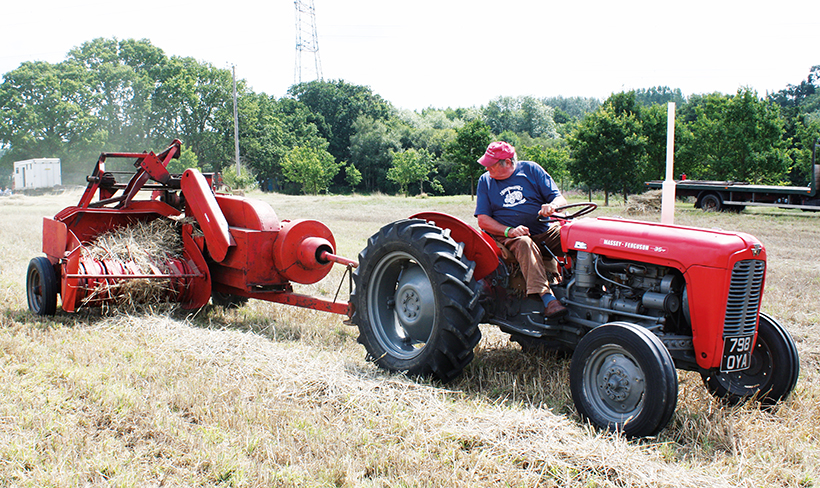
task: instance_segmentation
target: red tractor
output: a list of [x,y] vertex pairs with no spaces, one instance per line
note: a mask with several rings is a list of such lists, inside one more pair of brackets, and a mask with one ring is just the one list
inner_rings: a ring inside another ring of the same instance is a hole
[[[732,403],[754,398],[768,406],[785,399],[796,386],[800,360],[791,336],[776,320],[760,311],[766,268],[766,251],[752,235],[608,218],[579,218],[595,209],[592,203],[569,205],[560,216],[562,246],[566,255],[558,259],[561,276],[553,291],[570,312],[565,318],[545,321],[542,301],[527,298],[518,266],[490,237],[458,219],[442,213],[426,212],[387,225],[370,238],[357,263],[335,255],[335,242],[328,228],[316,221],[279,221],[273,209],[263,202],[213,192],[207,178],[192,168],[181,175],[169,175],[164,166],[180,152],[178,140],[162,154],[102,154],[80,203],[44,221],[44,258],[34,258],[29,266],[27,289],[30,310],[42,315],[55,314],[58,293],[66,312],[117,298],[94,292],[104,284],[132,279],[165,279],[170,298],[188,308],[202,307],[212,295],[222,303],[255,298],[348,315],[358,328],[369,358],[383,369],[451,381],[469,364],[481,335],[479,322],[495,324],[526,349],[545,347],[571,352],[570,387],[578,412],[595,425],[634,436],[654,435],[668,423],[676,407],[678,388],[676,368],[700,372],[709,392]],[[134,272],[128,262],[101,262],[84,256],[81,249],[104,232],[141,221],[185,215],[181,229],[185,252],[152,275]],[[312,283],[323,279],[335,261],[354,270],[349,304],[294,294],[290,282]],[[137,171],[126,185],[103,168],[106,157],[134,157]],[[150,200],[135,200],[139,190],[151,190]]]

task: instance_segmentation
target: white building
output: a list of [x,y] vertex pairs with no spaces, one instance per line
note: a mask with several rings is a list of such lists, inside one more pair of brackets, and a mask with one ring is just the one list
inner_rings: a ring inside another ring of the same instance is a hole
[[59,158],[39,158],[14,162],[13,185],[12,189],[17,190],[43,188],[50,188],[61,184],[61,162]]

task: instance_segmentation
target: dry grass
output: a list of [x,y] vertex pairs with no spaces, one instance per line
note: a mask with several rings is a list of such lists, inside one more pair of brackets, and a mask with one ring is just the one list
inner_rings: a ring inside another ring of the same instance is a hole
[[[23,280],[28,259],[39,254],[40,219],[77,200],[53,198],[0,207],[0,268],[0,486],[473,486],[814,486],[820,479],[820,341],[813,332],[820,318],[819,215],[757,210],[738,215],[706,214],[681,205],[675,223],[746,231],[763,239],[770,261],[764,310],[780,319],[796,338],[801,356],[801,379],[789,402],[770,412],[750,406],[726,408],[709,397],[696,374],[680,373],[680,401],[671,425],[657,438],[631,442],[592,430],[578,421],[568,390],[568,361],[560,357],[525,355],[494,327],[486,327],[474,361],[460,379],[445,387],[384,374],[366,362],[355,331],[335,315],[254,301],[236,310],[207,309],[191,316],[138,315],[105,317],[91,312],[39,320],[26,311]],[[281,218],[317,218],[334,230],[340,254],[353,257],[381,225],[421,210],[442,210],[473,222],[470,198],[321,197],[254,196],[270,201]],[[335,269],[326,280],[299,290],[332,297],[343,274]],[[601,208],[596,215],[618,215],[624,207]]]

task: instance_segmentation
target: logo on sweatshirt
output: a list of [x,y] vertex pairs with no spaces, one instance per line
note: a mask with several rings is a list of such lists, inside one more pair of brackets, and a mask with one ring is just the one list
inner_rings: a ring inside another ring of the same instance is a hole
[[503,189],[500,193],[503,198],[504,204],[502,205],[506,208],[514,207],[521,204],[526,203],[526,199],[523,195],[523,187],[519,185],[514,185]]

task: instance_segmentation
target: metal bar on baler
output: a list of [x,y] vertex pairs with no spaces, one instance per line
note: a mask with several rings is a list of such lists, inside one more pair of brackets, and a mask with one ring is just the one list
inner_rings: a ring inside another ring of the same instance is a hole
[[190,273],[188,274],[169,274],[171,275],[150,274],[139,275],[131,274],[65,274],[66,278],[84,278],[107,279],[159,279],[178,278],[199,277],[203,274]]

